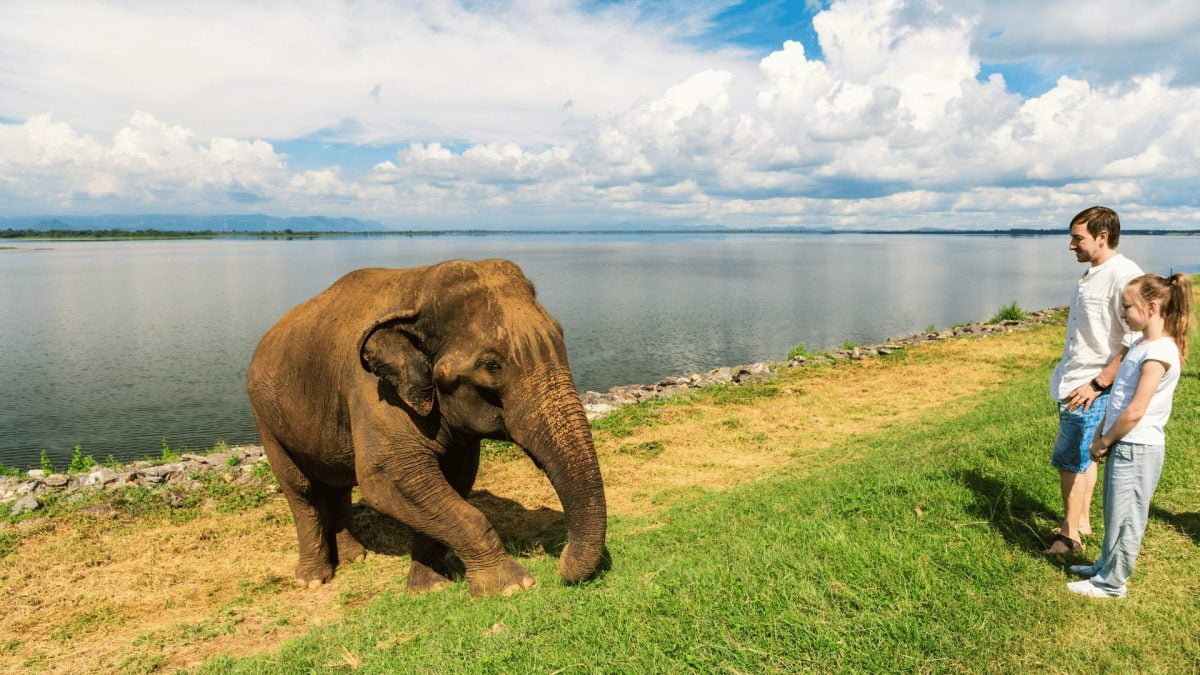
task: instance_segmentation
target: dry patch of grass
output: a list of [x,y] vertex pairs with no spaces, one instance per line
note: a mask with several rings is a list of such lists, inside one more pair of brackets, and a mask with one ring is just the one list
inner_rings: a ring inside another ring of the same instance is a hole
[[291,586],[290,569],[295,563],[295,545],[287,505],[278,499],[261,508],[238,514],[204,514],[184,524],[120,518],[100,521],[82,517],[56,523],[50,530],[28,539],[0,563],[0,582],[5,590],[7,610],[0,619],[0,633],[10,645],[0,656],[0,669],[12,672],[32,667],[57,672],[84,672],[90,669],[140,669],[197,662],[217,651],[244,654],[260,647],[265,638],[272,642],[342,613],[333,586],[308,593]]
[[[759,478],[766,471],[799,460],[813,471],[825,471],[858,458],[833,453],[849,437],[912,422],[939,408],[969,405],[971,398],[1020,370],[1044,364],[1059,348],[1061,326],[980,340],[960,339],[918,346],[911,355],[846,363],[833,368],[799,369],[765,385],[753,385],[746,395],[724,397],[722,392],[708,394],[681,407],[666,406],[652,425],[635,429],[626,436],[601,432],[594,434],[605,480],[606,498],[612,514],[647,514],[657,510],[673,494],[686,494],[690,489],[720,489]],[[559,509],[551,484],[528,462],[510,462],[490,469],[481,476],[480,487],[508,495],[529,507]],[[756,396],[752,387],[778,389],[778,393]]]
[[[167,517],[81,516],[44,524],[40,532],[25,535],[16,550],[0,560],[0,584],[8,604],[0,620],[0,670],[75,672],[99,670],[150,670],[193,665],[218,654],[241,655],[271,647],[318,624],[329,622],[383,591],[402,588],[408,568],[407,532],[361,506],[356,517],[365,542],[374,553],[364,562],[343,567],[334,583],[310,592],[290,583],[297,552],[290,514],[282,498],[275,497],[259,507],[233,514],[204,509],[187,520]],[[617,434],[598,430],[595,438],[605,479],[610,514],[647,516],[675,496],[699,489],[714,491],[761,477],[763,473],[794,462],[813,472],[829,471],[856,458],[837,454],[843,439],[910,422],[938,410],[952,411],[970,405],[973,397],[1019,370],[1040,365],[1056,355],[1060,326],[980,340],[957,340],[921,345],[900,356],[794,371],[770,383],[702,394],[688,403],[663,405],[654,423]],[[538,555],[546,532],[561,527],[560,505],[547,479],[527,460],[485,464],[472,501],[483,510],[515,553]]]

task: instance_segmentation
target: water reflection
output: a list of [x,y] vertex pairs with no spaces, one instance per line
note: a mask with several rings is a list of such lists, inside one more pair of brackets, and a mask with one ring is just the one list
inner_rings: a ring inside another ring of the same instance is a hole
[[[157,451],[164,436],[171,445],[207,446],[217,440],[251,441],[256,438],[242,385],[247,363],[260,335],[286,310],[320,291],[348,271],[363,267],[409,267],[454,258],[506,257],[518,262],[537,286],[540,300],[563,324],[577,384],[584,390],[659,379],[663,376],[784,355],[797,341],[816,349],[910,334],[927,326],[982,319],[1013,300],[1028,308],[1063,304],[1082,268],[1066,250],[1066,241],[1044,237],[809,235],[656,235],[537,236],[257,240],[17,243],[20,249],[0,254],[0,461],[30,467],[43,448],[61,464],[77,443],[100,459],[111,453],[120,460]],[[1200,238],[1125,236],[1122,250],[1148,270],[1198,270]]]

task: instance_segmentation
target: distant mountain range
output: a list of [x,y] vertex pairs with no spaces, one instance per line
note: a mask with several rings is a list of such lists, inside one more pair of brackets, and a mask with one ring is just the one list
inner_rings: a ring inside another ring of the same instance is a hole
[[288,230],[295,232],[359,232],[392,230],[377,221],[319,216],[288,217],[283,218],[259,214],[194,216],[188,215],[114,215],[92,216],[38,216],[0,217],[0,229],[48,231],[46,230],[127,230],[190,231],[237,232],[282,232]]

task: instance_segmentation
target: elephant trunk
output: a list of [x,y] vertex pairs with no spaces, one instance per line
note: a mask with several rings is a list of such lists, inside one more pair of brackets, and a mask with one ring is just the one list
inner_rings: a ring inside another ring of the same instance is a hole
[[602,559],[606,529],[606,507],[603,483],[586,415],[568,370],[561,368],[548,373],[533,374],[531,387],[522,387],[522,403],[513,407],[511,416],[505,415],[509,434],[547,474],[558,496],[566,517],[568,533],[567,543],[560,556],[559,573],[569,584],[583,581],[595,573]]

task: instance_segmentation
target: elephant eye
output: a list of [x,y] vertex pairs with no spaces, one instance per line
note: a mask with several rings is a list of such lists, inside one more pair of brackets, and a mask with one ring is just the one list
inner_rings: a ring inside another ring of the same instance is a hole
[[481,364],[484,368],[490,372],[495,373],[500,371],[501,369],[500,363],[494,359],[485,359]]

